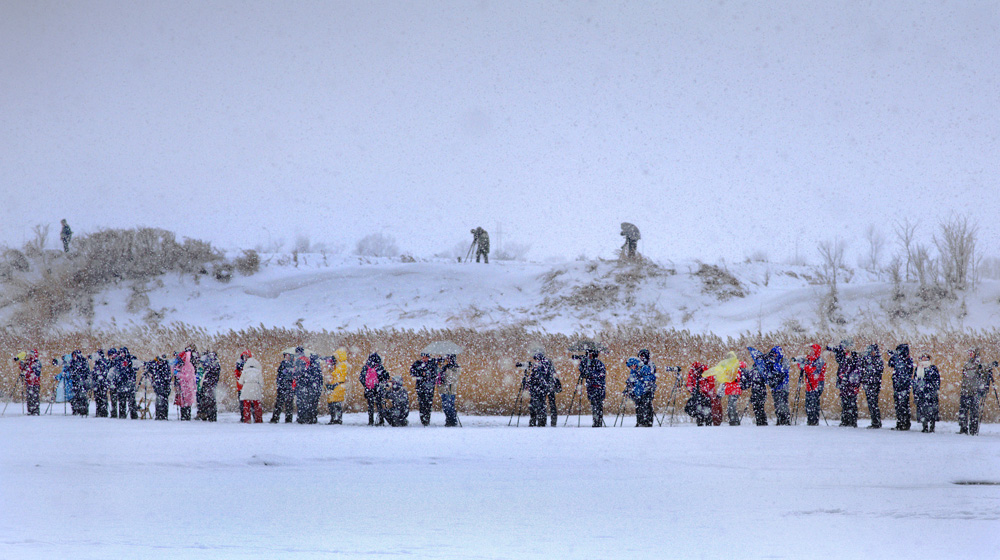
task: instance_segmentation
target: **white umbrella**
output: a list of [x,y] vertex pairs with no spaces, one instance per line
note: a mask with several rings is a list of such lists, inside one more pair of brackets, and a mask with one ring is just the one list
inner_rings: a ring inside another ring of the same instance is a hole
[[424,348],[421,352],[431,355],[450,355],[452,354],[457,355],[461,353],[463,349],[455,343],[450,341],[437,341],[431,343]]

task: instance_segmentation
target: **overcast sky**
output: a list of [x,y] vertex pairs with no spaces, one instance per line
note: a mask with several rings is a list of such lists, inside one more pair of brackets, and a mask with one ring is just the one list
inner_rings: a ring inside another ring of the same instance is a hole
[[620,245],[619,222],[633,221],[643,232],[640,250],[656,258],[741,259],[759,250],[777,261],[798,253],[815,259],[816,240],[843,237],[860,252],[864,227],[873,222],[888,234],[893,223],[909,215],[928,239],[940,218],[956,212],[979,221],[983,248],[998,256],[1000,153],[1000,3],[964,1],[788,2],[454,2],[428,1],[212,2],[0,0],[0,241],[15,246],[29,239],[33,225],[67,219],[78,233],[102,227],[157,226],[228,247],[247,247],[300,236],[350,250],[358,238],[378,230],[395,236],[402,250],[428,256],[471,241],[470,228],[503,226],[504,239],[532,245],[531,258],[609,256]]

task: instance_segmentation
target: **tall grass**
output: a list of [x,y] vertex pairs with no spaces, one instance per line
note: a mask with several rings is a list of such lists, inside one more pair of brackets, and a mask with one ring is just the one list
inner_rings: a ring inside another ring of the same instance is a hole
[[[20,350],[37,348],[43,358],[43,395],[51,395],[57,370],[50,360],[79,347],[88,354],[99,348],[127,346],[134,355],[143,359],[176,351],[193,342],[201,351],[216,350],[224,369],[219,391],[220,407],[236,410],[236,388],[232,371],[238,355],[248,348],[261,360],[265,375],[265,408],[272,408],[275,395],[275,372],[284,348],[301,345],[328,356],[338,347],[347,348],[351,362],[346,410],[361,411],[365,402],[357,378],[361,365],[369,353],[378,351],[391,375],[402,376],[416,405],[409,368],[424,346],[438,340],[452,340],[465,349],[458,359],[463,371],[458,404],[461,414],[510,415],[522,373],[514,367],[516,361],[526,361],[534,348],[543,348],[554,363],[565,390],[558,398],[562,414],[566,412],[578,373],[567,349],[576,337],[511,328],[487,331],[464,329],[438,330],[365,330],[336,332],[261,327],[211,334],[197,327],[175,325],[167,327],[141,327],[116,331],[60,332],[31,340],[9,329],[0,330],[0,351],[5,358],[0,370],[0,389],[5,397],[18,393],[16,366],[10,358]],[[835,341],[834,335],[807,335],[775,333],[724,338],[681,331],[638,328],[621,328],[600,333],[595,338],[608,348],[601,357],[608,369],[608,398],[604,406],[611,415],[617,412],[628,371],[623,362],[642,348],[648,348],[659,366],[688,366],[694,359],[714,364],[732,349],[747,361],[746,347],[768,348],[779,344],[788,356],[802,356],[813,342],[825,345]],[[983,349],[989,361],[998,358],[988,353],[1000,344],[1000,331],[969,332],[905,337],[887,332],[854,335],[856,349],[876,342],[884,350],[907,341],[913,355],[929,352],[942,373],[941,419],[954,420],[957,414],[961,367],[971,346]],[[821,406],[830,420],[839,418],[839,399],[835,384],[835,364],[827,355],[829,367]],[[674,375],[661,373],[654,407],[661,413],[668,410],[668,398],[674,383]],[[885,372],[880,404],[885,417],[893,417],[891,370]],[[1000,421],[1000,413],[991,395],[984,406],[984,421]],[[681,385],[676,402],[679,409],[687,395]],[[796,382],[793,376],[791,397],[794,401]],[[861,395],[862,417],[868,412]],[[585,398],[582,412],[589,413]]]

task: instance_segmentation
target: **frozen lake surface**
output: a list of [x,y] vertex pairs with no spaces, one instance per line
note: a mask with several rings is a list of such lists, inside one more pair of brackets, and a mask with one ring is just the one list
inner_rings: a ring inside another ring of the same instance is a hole
[[23,418],[16,408],[0,421],[0,558],[484,558],[996,558],[1000,538],[1000,425],[986,425],[980,437],[956,436],[954,423],[940,423],[936,434],[827,427],[695,427],[689,424],[639,429],[629,417],[626,428],[576,428],[576,418],[556,428],[508,428],[506,417],[463,417],[464,429],[445,429],[439,412],[428,429],[421,427],[414,412],[407,428],[367,427],[365,415],[346,415],[346,426],[283,424],[241,425],[235,415],[222,414],[217,424],[173,421],[164,422],[70,417],[59,415]]

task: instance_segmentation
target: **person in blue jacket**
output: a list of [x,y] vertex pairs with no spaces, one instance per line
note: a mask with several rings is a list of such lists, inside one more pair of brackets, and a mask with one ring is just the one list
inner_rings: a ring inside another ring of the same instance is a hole
[[[789,394],[789,368],[787,362],[784,358],[780,346],[775,346],[765,355],[751,347],[747,347],[758,371],[754,375],[763,376],[762,381],[770,388],[777,420],[775,425],[791,425],[791,414],[788,400]],[[751,397],[753,403],[753,393]]]
[[635,404],[636,414],[636,427],[652,427],[654,417],[652,403],[655,395],[656,383],[655,367],[644,363],[638,358],[629,358],[626,362],[629,372],[625,390],[626,395],[632,398]]

